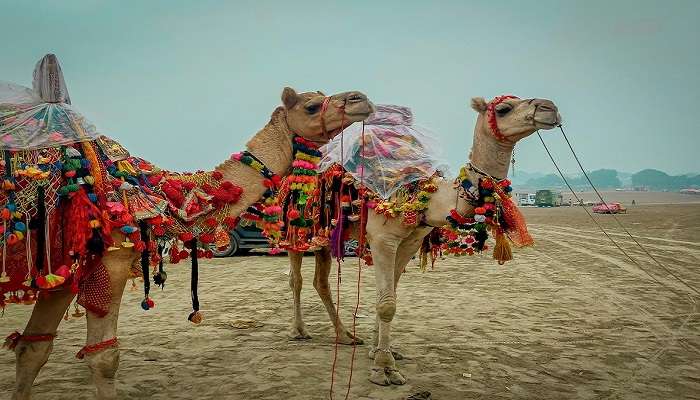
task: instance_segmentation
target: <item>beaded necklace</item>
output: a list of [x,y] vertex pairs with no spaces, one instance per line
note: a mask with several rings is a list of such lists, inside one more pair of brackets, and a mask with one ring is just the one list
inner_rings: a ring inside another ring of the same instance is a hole
[[479,179],[475,186],[469,177],[470,165],[461,168],[459,176],[454,183],[464,191],[462,197],[474,207],[474,217],[463,217],[456,209],[452,209],[446,219],[448,223],[443,229],[443,242],[441,248],[446,254],[463,255],[472,255],[489,249],[485,243],[489,235],[488,230],[494,231],[496,238],[496,246],[494,250],[494,256],[501,264],[513,258],[504,232],[509,229],[509,224],[503,214],[503,201],[510,202],[511,182],[507,179],[497,181],[490,177],[485,176]]

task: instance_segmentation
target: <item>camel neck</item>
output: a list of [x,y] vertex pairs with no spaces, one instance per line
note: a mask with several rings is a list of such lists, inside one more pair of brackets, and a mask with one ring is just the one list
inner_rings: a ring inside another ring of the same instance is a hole
[[504,142],[497,140],[485,126],[483,123],[483,118],[480,114],[478,118],[474,133],[473,145],[470,153],[469,162],[475,167],[481,171],[497,179],[503,179],[507,177],[511,158],[514,148],[514,144]]
[[[284,110],[280,108],[274,112],[269,123],[252,137],[247,144],[247,150],[251,153],[274,173],[281,176],[286,176],[290,170],[293,159],[292,134],[287,127],[284,116]],[[223,175],[224,180],[228,180],[241,187],[243,192],[239,201],[230,208],[229,215],[236,217],[251,205],[259,201],[267,189],[263,182],[265,178],[255,169],[238,161],[229,159],[214,169]]]

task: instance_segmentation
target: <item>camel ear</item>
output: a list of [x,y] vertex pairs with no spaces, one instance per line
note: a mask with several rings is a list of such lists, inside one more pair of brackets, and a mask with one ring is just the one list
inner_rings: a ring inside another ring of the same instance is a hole
[[478,112],[479,113],[483,113],[486,111],[487,107],[487,103],[484,98],[480,97],[475,97],[471,99],[471,108]]
[[318,94],[325,97],[326,95],[321,91],[317,91]]
[[298,102],[298,96],[297,92],[293,89],[289,87],[285,87],[282,92],[281,99],[285,107],[285,108],[290,109]]

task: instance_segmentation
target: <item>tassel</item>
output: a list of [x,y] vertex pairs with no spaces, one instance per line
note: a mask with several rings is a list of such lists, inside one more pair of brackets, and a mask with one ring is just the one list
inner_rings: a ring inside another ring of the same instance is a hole
[[495,238],[496,242],[493,252],[493,258],[498,261],[499,265],[503,265],[507,261],[513,260],[512,251],[509,242],[509,240],[502,230],[501,228],[496,228]]
[[197,239],[193,238],[189,243],[192,249],[191,256],[191,267],[192,265],[191,274],[191,293],[193,312],[188,316],[188,320],[195,324],[198,324],[202,322],[203,316],[199,310],[200,308],[197,290],[198,282],[198,264],[197,243]]
[[506,230],[508,233],[509,237],[517,247],[529,246],[535,243],[528,231],[524,217],[516,205],[508,195],[504,193],[502,189],[499,185],[495,185],[495,190],[501,199],[500,202],[503,218],[506,223]]
[[427,269],[428,257],[428,253],[431,253],[430,235],[426,235],[423,240],[419,251],[420,259],[420,268],[421,272],[425,272]]
[[5,341],[2,347],[12,351],[15,349],[20,340],[22,335],[18,332],[16,331],[6,337]]
[[65,277],[61,276],[50,273],[49,274],[42,276],[37,277],[36,282],[38,288],[43,289],[52,289],[57,287],[61,285],[65,282]]

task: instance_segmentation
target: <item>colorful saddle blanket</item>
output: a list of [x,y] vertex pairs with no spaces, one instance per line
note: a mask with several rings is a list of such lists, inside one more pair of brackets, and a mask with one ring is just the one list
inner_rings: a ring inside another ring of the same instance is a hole
[[7,303],[32,303],[39,290],[50,290],[69,283],[78,294],[78,302],[99,315],[104,315],[110,302],[109,279],[101,259],[107,252],[123,248],[132,248],[135,252],[149,251],[151,265],[157,265],[162,257],[157,250],[170,247],[171,260],[176,261],[188,257],[191,251],[208,252],[194,248],[180,250],[173,244],[176,240],[191,241],[194,237],[205,247],[216,244],[216,231],[233,227],[237,221],[227,216],[230,206],[238,201],[243,189],[226,180],[218,171],[181,174],[161,170],[144,160],[130,155],[120,144],[104,136],[92,140],[38,149],[2,150],[0,203],[2,218],[0,241],[3,268],[0,272],[0,307]]

